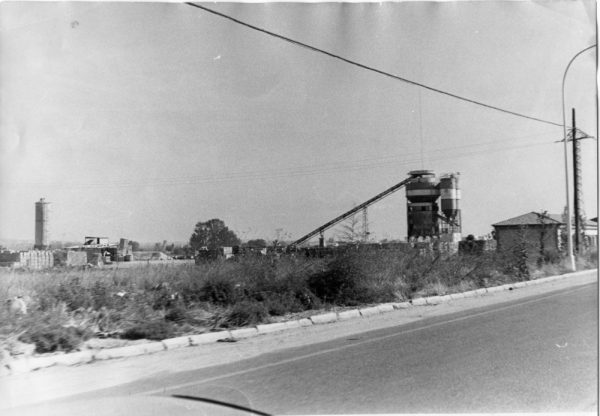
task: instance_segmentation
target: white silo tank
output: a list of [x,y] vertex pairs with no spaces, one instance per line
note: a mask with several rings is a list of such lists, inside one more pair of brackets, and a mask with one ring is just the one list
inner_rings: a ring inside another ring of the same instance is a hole
[[35,204],[35,242],[34,249],[38,249],[43,250],[49,248],[48,239],[48,208],[49,202],[46,202],[44,198],[42,198],[37,202]]

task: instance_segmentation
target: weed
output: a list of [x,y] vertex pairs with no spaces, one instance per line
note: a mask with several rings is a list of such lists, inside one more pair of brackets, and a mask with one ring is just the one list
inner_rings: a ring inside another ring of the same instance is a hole
[[251,325],[255,325],[265,321],[268,316],[268,311],[264,304],[258,302],[246,301],[242,301],[242,302],[235,304],[226,316],[223,326],[233,327],[237,327]]
[[[84,270],[61,268],[41,272],[0,269],[0,294],[6,299],[16,296],[29,297],[27,315],[11,313],[7,308],[0,308],[0,341],[18,338],[24,342],[34,342],[39,352],[71,350],[94,334],[132,338],[162,339],[170,336],[212,328],[251,325],[267,321],[269,317],[335,305],[353,306],[371,303],[410,299],[416,294],[438,295],[481,287],[507,283],[525,278],[528,271],[535,278],[568,272],[555,253],[545,252],[537,268],[538,255],[529,261],[523,248],[514,252],[488,252],[438,257],[427,251],[391,249],[377,250],[359,250],[352,246],[344,252],[332,253],[326,258],[308,257],[301,255],[276,258],[257,256],[239,258],[234,261],[215,261],[199,265],[153,266],[138,268]],[[598,253],[586,251],[577,256],[577,270],[598,266]]]
[[325,270],[314,274],[308,278],[308,289],[322,301],[340,305],[354,306],[363,303],[384,302],[394,299],[394,290],[393,277],[390,273],[390,268],[381,262],[381,253],[363,252],[349,252],[331,261]]
[[34,324],[22,335],[19,338],[20,341],[27,343],[32,343],[36,346],[35,351],[39,353],[44,353],[58,351],[68,352],[76,349],[86,340],[92,337],[93,333],[85,328],[71,327],[65,327],[57,324],[51,325],[43,325]]
[[173,336],[175,332],[173,324],[161,319],[150,320],[152,321],[141,322],[128,328],[122,333],[121,338],[133,340],[142,339],[157,340],[161,340],[169,338]]

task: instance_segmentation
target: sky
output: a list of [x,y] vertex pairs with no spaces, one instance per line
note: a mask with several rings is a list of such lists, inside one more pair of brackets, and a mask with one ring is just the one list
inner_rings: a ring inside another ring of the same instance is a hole
[[[1,2],[0,7],[0,239],[34,239],[34,203],[43,197],[50,202],[49,231],[51,240],[82,241],[85,235],[108,236],[112,242],[122,237],[144,242],[187,242],[197,222],[219,217],[243,239],[296,239],[404,179],[414,169],[432,169],[438,174],[460,171],[463,234],[485,235],[492,230],[491,224],[532,211],[562,212],[566,203],[564,153],[562,127],[486,108],[363,69],[181,3],[29,2]],[[567,63],[577,52],[597,42],[595,1],[537,1],[352,3],[204,3],[207,7],[267,30],[394,75],[499,108],[562,124],[561,84]],[[578,128],[597,137],[596,49],[580,54],[568,71],[565,93],[568,126],[572,107],[576,109]],[[403,189],[369,208],[369,227],[374,240],[406,238],[406,201]],[[588,218],[597,216],[597,141],[582,140],[584,210]],[[338,230],[331,230],[325,238],[337,236]]]

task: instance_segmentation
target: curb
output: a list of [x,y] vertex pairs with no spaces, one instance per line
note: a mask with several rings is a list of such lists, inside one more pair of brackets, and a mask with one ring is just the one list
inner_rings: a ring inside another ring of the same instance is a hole
[[4,365],[8,370],[8,375],[24,373],[56,365],[69,366],[84,364],[97,360],[104,360],[129,357],[150,354],[157,352],[213,343],[227,338],[240,339],[255,337],[264,334],[284,331],[290,329],[372,316],[417,306],[435,305],[458,299],[481,296],[491,293],[531,286],[591,273],[598,273],[598,269],[589,270],[553,276],[527,281],[511,283],[488,288],[482,288],[459,293],[416,298],[406,302],[392,303],[386,303],[374,306],[337,312],[330,312],[290,321],[266,324],[260,324],[253,327],[219,331],[180,337],[121,347],[98,350],[85,350],[72,353],[43,356],[37,356],[14,359]]
[[370,307],[366,308],[358,309],[358,311],[362,317],[364,317],[376,315],[380,314],[380,310],[376,306],[374,307]]
[[341,312],[338,313],[338,320],[342,321],[361,317],[361,313],[356,309],[352,309],[354,310],[348,310]]
[[257,329],[259,334],[262,334],[276,332],[287,329],[286,328],[286,326],[285,322],[281,322],[277,323],[265,324],[260,324],[256,326]]
[[232,337],[236,339],[240,339],[258,336],[259,333],[257,328],[240,328],[242,329],[238,329],[230,331]]
[[387,303],[389,304],[382,304],[377,307],[380,313],[385,313],[394,311],[395,309],[393,305],[394,304]]
[[193,347],[194,346],[215,342],[221,339],[231,338],[231,333],[227,330],[221,331],[205,333],[197,335],[193,335],[189,337],[190,343]]
[[167,339],[161,341],[163,345],[165,350],[171,350],[173,349],[187,347],[192,345],[189,336],[184,336],[180,337]]
[[334,322],[338,320],[338,317],[336,312],[330,312],[332,313],[328,313],[312,316],[308,319],[314,324],[322,324]]

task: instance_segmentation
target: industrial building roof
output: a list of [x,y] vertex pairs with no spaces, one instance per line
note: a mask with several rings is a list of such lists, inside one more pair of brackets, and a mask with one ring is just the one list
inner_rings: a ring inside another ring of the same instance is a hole
[[560,215],[553,214],[549,214],[543,215],[539,213],[534,212],[530,212],[516,217],[493,224],[491,226],[512,226],[531,225],[550,224],[561,225],[565,223],[563,223]]

